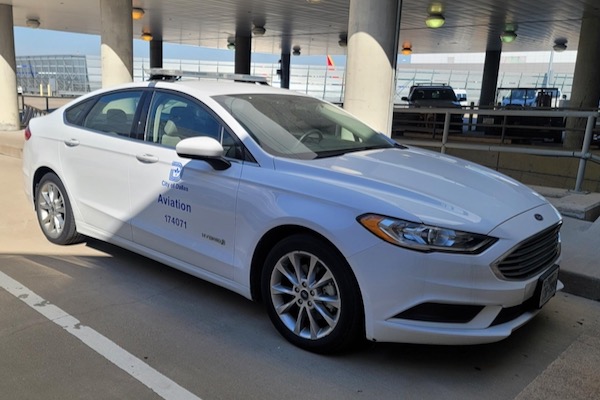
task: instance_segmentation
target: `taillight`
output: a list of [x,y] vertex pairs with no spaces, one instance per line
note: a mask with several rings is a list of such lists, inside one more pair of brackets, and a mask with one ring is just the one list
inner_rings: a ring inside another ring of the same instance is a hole
[[30,139],[32,135],[30,129],[28,125],[24,131],[24,133],[25,141],[26,141]]

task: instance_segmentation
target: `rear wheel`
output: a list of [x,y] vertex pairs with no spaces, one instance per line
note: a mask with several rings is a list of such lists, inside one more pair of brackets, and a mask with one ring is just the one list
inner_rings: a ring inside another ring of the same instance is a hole
[[76,243],[82,241],[82,236],[77,233],[71,205],[63,185],[59,178],[53,173],[48,173],[42,177],[37,187],[35,198],[37,218],[42,231],[48,240],[54,243],[63,245]]
[[319,353],[328,353],[342,351],[354,345],[364,334],[362,305],[360,291],[350,268],[345,259],[329,245],[310,235],[294,235],[283,240],[274,247],[267,258],[262,277],[262,285],[263,295],[271,321],[280,333],[289,341],[299,347]]

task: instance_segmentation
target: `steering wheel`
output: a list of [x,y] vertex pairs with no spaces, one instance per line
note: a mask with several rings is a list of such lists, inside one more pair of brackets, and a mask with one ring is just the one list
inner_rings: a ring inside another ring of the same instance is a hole
[[299,142],[303,143],[306,141],[311,140],[315,142],[315,143],[319,143],[323,138],[323,134],[318,130],[316,129],[312,129],[302,135],[299,139]]

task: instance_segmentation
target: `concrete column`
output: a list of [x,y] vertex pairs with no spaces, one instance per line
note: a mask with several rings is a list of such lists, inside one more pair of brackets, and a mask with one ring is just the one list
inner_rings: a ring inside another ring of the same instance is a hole
[[290,58],[289,48],[288,51],[281,54],[281,88],[289,89],[290,85]]
[[133,47],[132,6],[131,1],[119,0],[100,0],[101,40],[102,87],[108,87],[119,84],[133,81]]
[[0,109],[0,131],[12,131],[19,130],[20,126],[17,91],[16,68],[16,62],[14,41],[13,20],[13,13],[11,5],[0,4],[0,99],[2,99]]
[[[590,12],[584,14],[581,27],[573,81],[571,98],[569,104],[569,108],[589,109],[598,107],[600,96],[600,75],[598,72],[598,66],[600,63],[600,17],[594,15]],[[585,119],[573,118],[568,118],[567,120],[565,140],[563,146],[569,149],[581,149],[584,137]]]
[[163,40],[156,40],[152,39],[149,44],[150,68],[163,68]]
[[494,105],[501,57],[501,50],[487,50],[486,53],[483,70],[482,84],[479,105],[482,107],[489,107]]
[[251,68],[251,38],[249,32],[247,35],[241,34],[236,33],[235,42],[235,65],[234,70],[236,74],[250,74]]
[[398,49],[398,40],[401,8],[399,0],[380,0],[376,2],[369,0],[350,0],[348,34],[348,47],[344,103],[344,108],[366,122],[375,129],[391,136],[391,128],[393,112],[393,103],[395,91],[395,78]]

